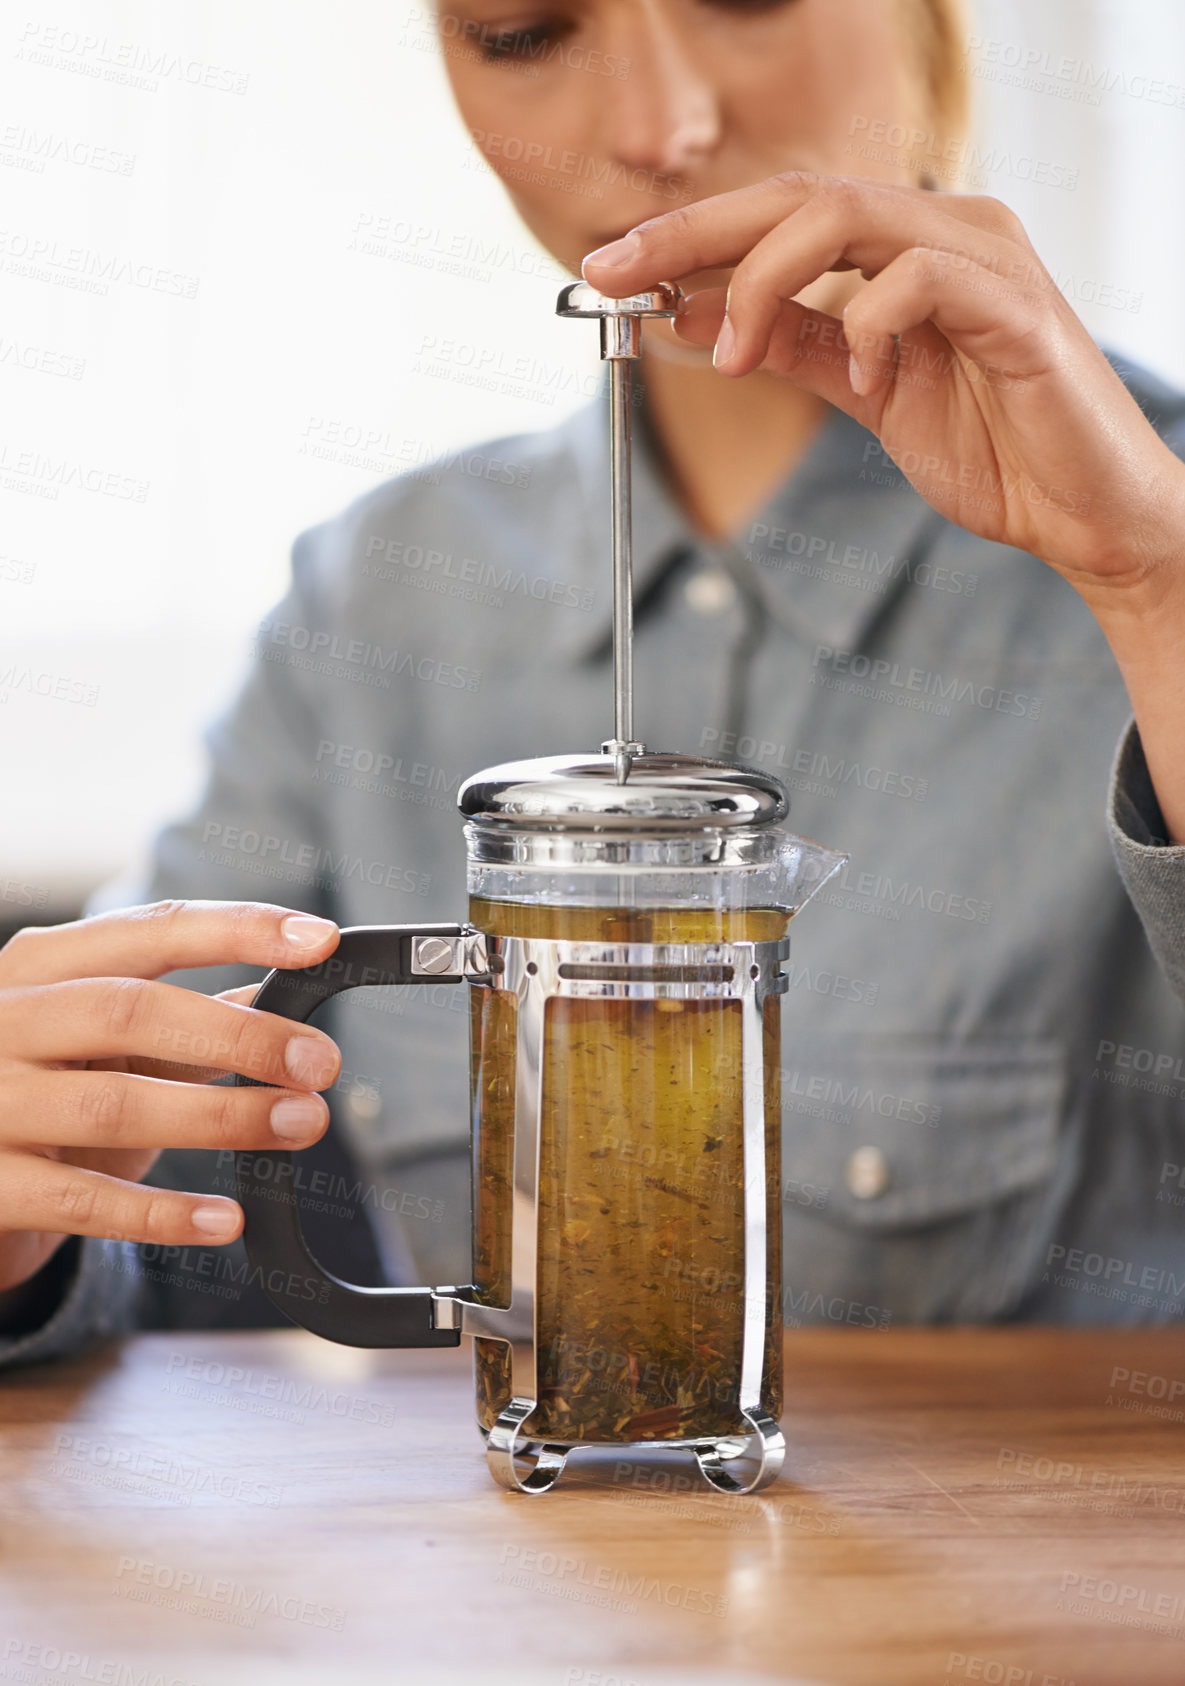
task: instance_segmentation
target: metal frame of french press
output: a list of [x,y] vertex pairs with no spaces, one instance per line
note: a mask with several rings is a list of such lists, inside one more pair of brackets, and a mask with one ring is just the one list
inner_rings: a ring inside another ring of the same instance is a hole
[[[447,963],[449,980],[507,989],[517,997],[516,1025],[513,1188],[524,1206],[511,1208],[510,1252],[525,1268],[507,1306],[495,1307],[469,1299],[470,1290],[435,1290],[435,1326],[510,1343],[512,1359],[511,1399],[488,1432],[487,1455],[491,1472],[503,1487],[538,1493],[555,1484],[572,1446],[530,1441],[529,1420],[538,1400],[538,1291],[537,1270],[544,1022],[548,999],[565,996],[627,999],[738,1000],[742,1008],[742,1129],[744,1248],[742,1351],[738,1406],[750,1434],[723,1438],[631,1443],[651,1448],[692,1448],[706,1479],[723,1492],[751,1493],[777,1478],[785,1454],[781,1429],[763,1409],[761,1399],[769,1309],[764,1042],[764,1002],[789,987],[780,965],[789,953],[788,938],[765,943],[701,944],[619,944],[514,938],[488,938],[480,955],[471,949],[473,971],[463,970],[466,945],[474,942],[472,929],[461,928],[448,945],[437,938],[420,938],[424,975],[441,976],[434,968]],[[725,1463],[754,1448],[758,1454],[753,1477],[743,1482],[724,1468]],[[536,1460],[529,1474],[520,1474],[515,1459],[533,1451]],[[524,1311],[530,1316],[530,1340],[520,1339]]]

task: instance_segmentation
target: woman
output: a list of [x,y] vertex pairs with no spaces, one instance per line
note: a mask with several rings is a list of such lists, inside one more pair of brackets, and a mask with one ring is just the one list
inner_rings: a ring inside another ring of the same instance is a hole
[[[963,98],[952,0],[596,0],[582,7],[469,0],[439,22],[460,111],[534,234],[561,263],[615,296],[674,279],[695,297],[675,327],[647,328],[635,513],[638,727],[650,744],[741,754],[785,776],[799,829],[850,849],[853,865],[796,936],[786,1026],[786,1320],[1013,1318],[1140,1321],[1181,1314],[1185,1258],[1172,1174],[1180,1165],[1185,976],[1185,549],[1185,404],[1144,375],[1123,383],[1052,284],[1013,214],[992,200],[936,191],[925,159],[955,154]],[[600,402],[558,429],[490,447],[512,474],[471,476],[458,464],[388,484],[297,543],[291,594],[263,627],[249,684],[211,738],[212,780],[197,813],[161,838],[147,895],[245,900],[262,886],[335,923],[457,917],[464,875],[451,789],[469,770],[513,756],[596,746],[607,730],[604,413]],[[271,1124],[272,1091],[192,1088],[210,1068],[277,1072],[278,1033],[239,996],[218,1002],[151,980],[174,968],[286,962],[275,932],[284,910],[196,906],[24,934],[1,955],[0,1265],[13,1360],[46,1355],[129,1316],[223,1323],[249,1311],[192,1291],[217,1271],[200,1245],[238,1233],[225,1161],[289,1125],[306,1141],[321,1135],[336,1056],[316,1032]],[[443,1074],[461,1046],[451,995],[334,1022],[354,1083],[342,1123],[388,1269],[446,1282],[465,1270],[465,1094]],[[923,157],[865,145],[851,174],[858,136],[917,132]],[[300,964],[332,951],[333,928],[304,925]],[[392,1107],[373,1104],[393,1046],[399,1075]],[[219,1147],[214,1173],[184,1154]],[[185,1049],[218,1048],[186,1070]]]

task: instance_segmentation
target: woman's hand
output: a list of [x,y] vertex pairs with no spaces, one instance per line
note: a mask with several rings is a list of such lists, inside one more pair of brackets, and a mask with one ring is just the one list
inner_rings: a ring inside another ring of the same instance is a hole
[[[329,1108],[315,1091],[330,1085],[341,1067],[338,1049],[324,1033],[248,1007],[255,985],[213,998],[154,980],[173,969],[232,963],[296,968],[324,960],[339,944],[337,925],[274,906],[207,902],[165,902],[55,927],[23,929],[0,952],[0,1294],[30,1279],[69,1233],[175,1245],[231,1242],[242,1230],[242,1211],[235,1201],[140,1186],[160,1151],[167,1147],[238,1149],[306,1146],[324,1134]],[[210,1079],[231,1072],[248,1076],[269,1087],[210,1087]]]
[[[872,431],[923,497],[950,519],[984,537],[1033,552],[1065,576],[1096,610],[1135,592],[1142,610],[1181,596],[1185,562],[1185,467],[1160,440],[1041,264],[1015,214],[992,198],[949,196],[872,181],[789,173],[665,213],[584,260],[588,283],[613,297],[705,270],[735,266],[729,287],[694,293],[675,328],[694,344],[716,343],[716,367],[729,376],[770,370],[821,396]],[[867,280],[839,319],[794,302],[794,296],[829,271],[859,270]]]

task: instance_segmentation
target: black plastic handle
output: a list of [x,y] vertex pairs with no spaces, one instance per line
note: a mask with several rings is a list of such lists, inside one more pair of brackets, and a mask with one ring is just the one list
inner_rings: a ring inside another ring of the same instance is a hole
[[[291,1151],[243,1151],[236,1155],[237,1194],[245,1213],[244,1243],[250,1263],[258,1269],[262,1285],[272,1302],[297,1325],[338,1343],[361,1347],[442,1347],[459,1345],[459,1330],[435,1328],[431,1288],[368,1287],[344,1282],[327,1271],[310,1252],[302,1231],[294,1185]],[[457,938],[463,929],[455,924],[343,928],[338,949],[325,962],[299,971],[274,970],[263,980],[252,1006],[294,1021],[306,1022],[317,1007],[336,994],[351,988],[464,981],[462,972],[412,974],[414,943],[424,937]],[[236,1074],[237,1086],[259,1086],[255,1080]]]

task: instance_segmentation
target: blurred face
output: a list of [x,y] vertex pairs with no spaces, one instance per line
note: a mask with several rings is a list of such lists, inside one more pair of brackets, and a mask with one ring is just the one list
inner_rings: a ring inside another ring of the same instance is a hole
[[[582,257],[651,216],[792,169],[912,182],[908,161],[888,146],[866,147],[873,124],[917,121],[897,23],[897,0],[439,0],[438,31],[460,115],[533,234],[561,264],[578,276]],[[711,282],[706,272],[683,283],[688,291]]]

